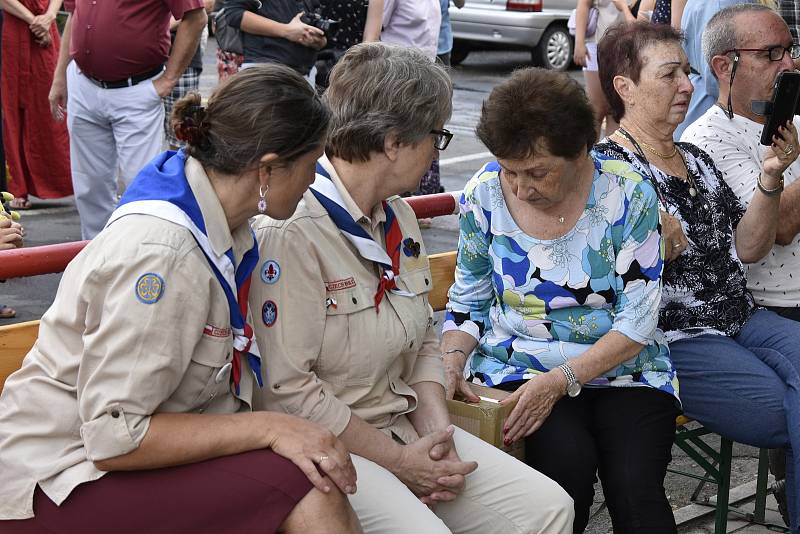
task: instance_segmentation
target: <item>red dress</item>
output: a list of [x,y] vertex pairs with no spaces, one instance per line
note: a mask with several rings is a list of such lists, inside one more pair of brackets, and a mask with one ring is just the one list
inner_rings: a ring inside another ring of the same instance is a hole
[[[69,138],[65,121],[57,122],[51,117],[48,97],[60,46],[60,38],[55,24],[49,29],[52,42],[46,49],[39,46],[25,22],[5,11],[2,30],[2,72],[0,76],[0,87],[2,103],[3,141],[9,172],[8,190],[17,197],[25,197],[30,194],[40,198],[58,198],[73,195],[71,178],[69,152]],[[48,0],[20,0],[35,15],[43,14],[47,10]]]

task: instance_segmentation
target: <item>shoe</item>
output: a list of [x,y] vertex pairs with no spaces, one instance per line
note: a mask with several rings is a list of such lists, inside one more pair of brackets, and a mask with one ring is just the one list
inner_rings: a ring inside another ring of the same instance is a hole
[[788,510],[788,506],[786,494],[785,479],[781,479],[774,482],[771,488],[771,490],[774,496],[778,506],[778,510],[783,520],[787,527],[789,526],[790,522]]
[[26,210],[31,209],[32,205],[28,199],[23,197],[17,197],[8,202],[9,208],[15,210]]
[[781,449],[769,449],[769,467],[770,471],[776,479],[771,488],[773,494],[777,503],[779,512],[784,522],[788,527],[790,523],[789,517],[785,483],[785,450]]
[[16,316],[16,312],[14,309],[4,305],[0,305],[0,319],[8,319],[13,318]]

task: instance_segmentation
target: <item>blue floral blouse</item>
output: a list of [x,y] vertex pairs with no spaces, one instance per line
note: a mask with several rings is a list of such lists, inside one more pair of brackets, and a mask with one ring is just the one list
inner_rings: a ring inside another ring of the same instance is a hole
[[443,331],[462,330],[479,341],[464,373],[490,386],[532,378],[577,357],[609,331],[616,331],[645,346],[639,354],[586,385],[591,386],[650,386],[677,396],[678,386],[666,344],[657,324],[662,285],[663,249],[660,236],[657,197],[652,185],[623,162],[595,160],[595,173],[586,208],[574,227],[561,237],[551,240],[536,239],[520,230],[508,210],[500,185],[500,166],[495,162],[486,164],[467,184],[460,200],[460,234],[455,281],[448,294],[449,298]]

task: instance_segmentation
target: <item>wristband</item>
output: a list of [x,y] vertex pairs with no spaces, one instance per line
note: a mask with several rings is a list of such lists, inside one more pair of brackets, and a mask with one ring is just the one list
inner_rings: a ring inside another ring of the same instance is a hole
[[763,186],[761,179],[761,174],[759,174],[757,178],[757,184],[758,188],[764,195],[769,196],[773,196],[779,194],[783,191],[784,187],[784,180],[782,174],[777,186],[772,189],[768,189]]
[[460,349],[451,349],[441,354],[443,357],[449,354],[456,353],[460,353],[466,357],[464,358],[469,358],[466,352]]

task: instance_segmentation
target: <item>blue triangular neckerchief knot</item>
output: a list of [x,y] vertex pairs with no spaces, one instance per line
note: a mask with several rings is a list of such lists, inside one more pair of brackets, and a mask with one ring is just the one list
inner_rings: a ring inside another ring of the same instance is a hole
[[258,384],[263,387],[260,352],[253,336],[252,328],[246,322],[248,302],[246,298],[253,272],[259,260],[258,244],[252,231],[253,245],[244,255],[241,262],[236,267],[233,249],[229,249],[222,255],[216,255],[209,240],[203,215],[185,174],[186,154],[181,150],[164,152],[152,160],[133,180],[107,223],[106,227],[122,217],[132,214],[146,214],[172,222],[188,229],[197,242],[226,296],[234,339],[233,343],[235,356],[231,376],[235,391],[238,396],[241,365],[241,355],[245,355]]

